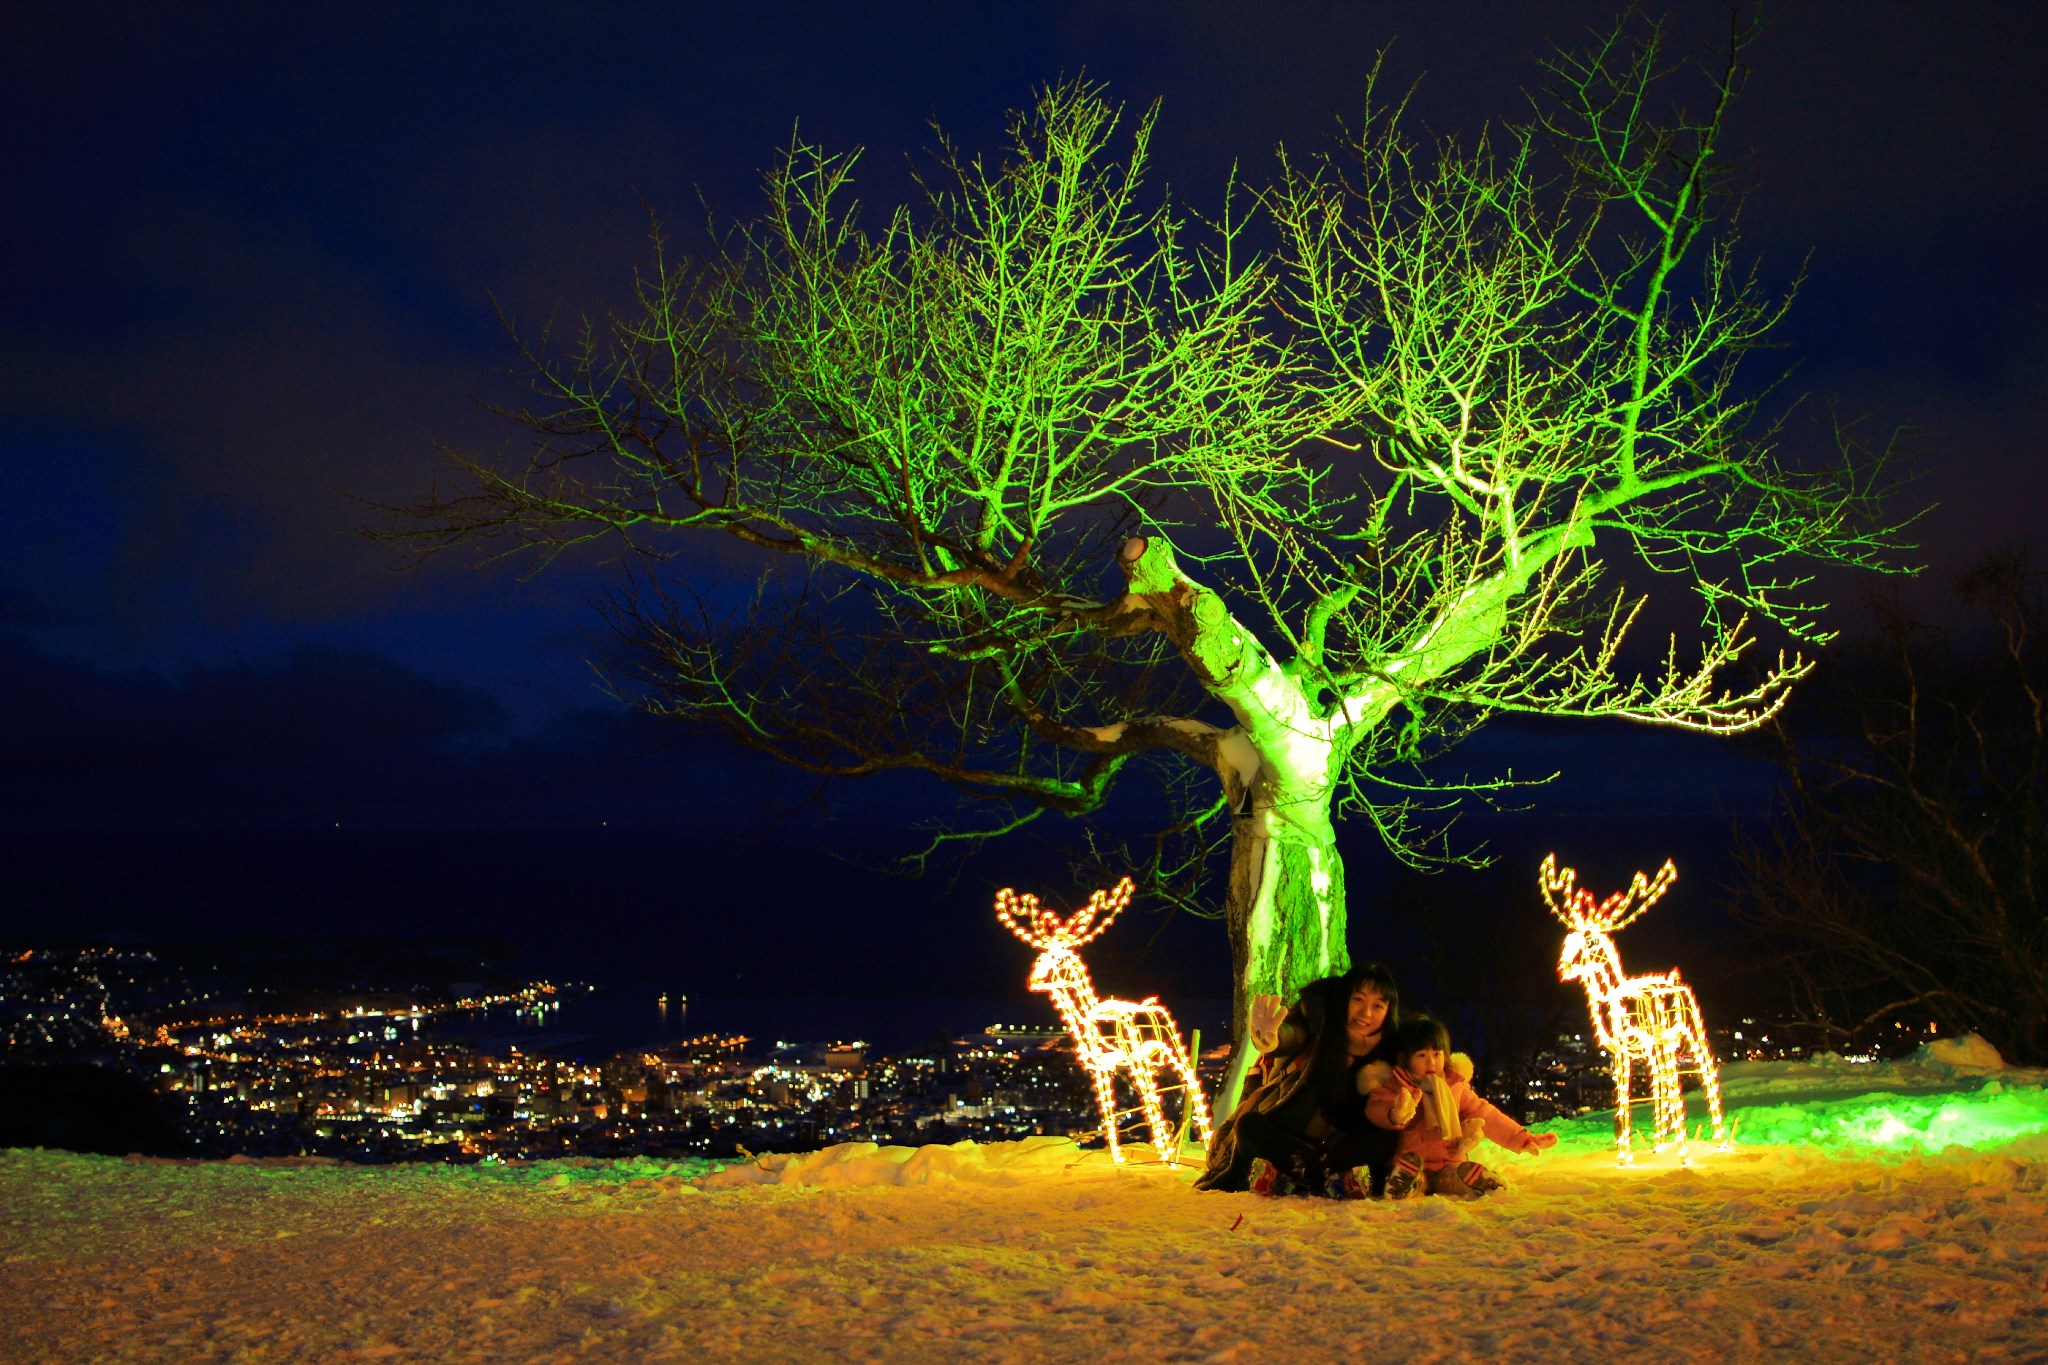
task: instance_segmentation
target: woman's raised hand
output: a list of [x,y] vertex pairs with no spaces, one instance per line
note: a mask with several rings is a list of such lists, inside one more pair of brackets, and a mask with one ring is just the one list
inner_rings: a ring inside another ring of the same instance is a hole
[[1278,1044],[1279,1031],[1286,1015],[1286,1006],[1278,995],[1260,994],[1252,997],[1249,1008],[1251,1037],[1255,1048],[1262,1053],[1272,1051]]

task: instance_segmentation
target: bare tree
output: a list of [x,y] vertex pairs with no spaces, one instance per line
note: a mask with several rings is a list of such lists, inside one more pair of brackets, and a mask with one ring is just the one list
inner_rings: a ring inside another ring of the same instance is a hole
[[[1119,114],[1084,83],[1046,90],[996,168],[943,147],[922,199],[868,231],[848,194],[854,162],[796,143],[765,179],[770,210],[702,261],[657,260],[633,311],[567,349],[527,348],[541,405],[511,415],[538,437],[531,459],[511,469],[456,452],[462,491],[423,500],[403,534],[428,553],[464,543],[541,556],[604,538],[657,562],[705,532],[741,540],[782,564],[743,599],[641,576],[608,613],[623,648],[618,681],[650,710],[709,725],[809,772],[835,777],[920,769],[995,807],[996,817],[941,838],[989,836],[1053,812],[1094,813],[1135,759],[1217,781],[1185,784],[1178,830],[1196,850],[1225,844],[1240,1046],[1226,1101],[1249,1060],[1244,1003],[1346,967],[1345,898],[1334,818],[1362,813],[1407,861],[1453,858],[1440,815],[1507,778],[1442,783],[1420,766],[1500,711],[1629,718],[1714,731],[1741,731],[1772,713],[1807,664],[1788,656],[1733,693],[1715,682],[1762,621],[1794,641],[1818,640],[1803,564],[1878,564],[1890,537],[1873,512],[1878,462],[1853,456],[1809,469],[1779,456],[1762,405],[1772,386],[1742,372],[1784,312],[1719,235],[1721,121],[1741,82],[1742,29],[1718,65],[1668,68],[1662,31],[1636,24],[1583,57],[1560,58],[1536,119],[1477,141],[1417,144],[1379,103],[1340,153],[1283,162],[1262,202],[1283,245],[1256,258],[1233,199],[1207,224],[1142,195],[1154,114],[1112,155]],[[1643,599],[1602,583],[1615,555],[1701,599],[1700,638],[1642,674],[1620,662]],[[1649,113],[1687,79],[1705,96],[1704,112]]]
[[1768,736],[1787,776],[1783,818],[1767,838],[1743,845],[1740,907],[1800,1016],[1843,1041],[1923,1018],[1982,1034],[2010,1058],[2039,1065],[2048,1058],[2048,727],[2048,656],[2041,643],[2048,617],[2040,577],[2021,556],[1992,557],[1957,583],[1960,611],[1939,628],[1915,619],[1895,601],[1878,602],[1879,631],[1847,655],[1804,704],[1774,722]]

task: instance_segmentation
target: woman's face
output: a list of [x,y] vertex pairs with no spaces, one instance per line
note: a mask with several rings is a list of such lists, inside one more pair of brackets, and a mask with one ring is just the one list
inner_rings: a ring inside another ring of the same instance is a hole
[[1388,1005],[1385,997],[1377,986],[1369,982],[1359,984],[1350,998],[1348,1014],[1348,1032],[1355,1037],[1367,1037],[1378,1034],[1383,1027],[1388,1011]]

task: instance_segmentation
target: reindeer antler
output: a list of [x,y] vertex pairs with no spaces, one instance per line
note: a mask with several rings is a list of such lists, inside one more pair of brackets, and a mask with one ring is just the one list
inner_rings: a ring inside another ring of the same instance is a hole
[[1652,881],[1640,871],[1635,872],[1627,888],[1596,903],[1592,893],[1577,886],[1575,869],[1558,869],[1554,852],[1545,858],[1539,870],[1539,884],[1547,905],[1555,916],[1571,927],[1596,927],[1610,933],[1620,930],[1654,905],[1676,880],[1675,864],[1668,859]]
[[1539,869],[1539,885],[1544,899],[1554,916],[1574,928],[1592,908],[1591,894],[1576,886],[1576,871],[1570,868],[1557,869],[1555,853],[1547,854]]
[[1668,859],[1653,879],[1647,879],[1641,871],[1635,872],[1627,889],[1609,897],[1599,905],[1599,920],[1610,933],[1619,931],[1656,903],[1676,880],[1675,863]]
[[1104,932],[1129,902],[1134,891],[1134,881],[1127,875],[1108,891],[1095,891],[1086,905],[1064,922],[1056,912],[1041,908],[1035,895],[1028,893],[1019,896],[1010,887],[998,890],[995,901],[996,915],[1013,933],[1028,945],[1041,950],[1058,943],[1077,948],[1090,942]]
[[1020,897],[1010,888],[1003,888],[996,893],[995,908],[1000,921],[1029,946],[1038,949],[1047,947],[1061,926],[1056,914],[1041,909],[1035,895],[1027,893]]
[[1074,915],[1063,931],[1066,943],[1073,948],[1083,946],[1102,934],[1128,904],[1134,891],[1133,879],[1126,875],[1111,889],[1092,893],[1086,906]]

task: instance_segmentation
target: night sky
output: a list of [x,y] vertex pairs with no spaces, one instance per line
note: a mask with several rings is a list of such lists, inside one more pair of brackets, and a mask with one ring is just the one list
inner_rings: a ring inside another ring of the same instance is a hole
[[[1432,128],[1467,131],[1518,112],[1550,39],[1576,44],[1615,4],[1290,3],[1244,4],[247,7],[48,6],[11,20],[0,68],[7,129],[0,334],[0,688],[0,943],[85,935],[502,933],[533,963],[735,991],[1012,993],[1024,962],[988,915],[987,885],[1032,882],[1049,857],[1024,845],[973,864],[955,887],[893,883],[834,862],[834,853],[897,854],[938,805],[922,787],[813,791],[800,779],[622,714],[593,685],[586,600],[610,572],[590,563],[532,580],[440,561],[415,570],[358,534],[370,503],[415,497],[439,472],[435,444],[509,448],[518,438],[478,405],[506,395],[511,357],[493,304],[524,324],[602,310],[646,257],[647,211],[680,221],[755,211],[755,175],[796,126],[827,146],[865,145],[864,198],[893,202],[934,118],[964,147],[996,150],[1004,117],[1042,82],[1085,71],[1134,108],[1162,99],[1158,174],[1196,205],[1212,201],[1233,160],[1262,180],[1276,142],[1313,149],[1357,103],[1378,50]],[[1757,187],[1742,223],[1775,278],[1809,275],[1784,337],[1809,407],[1907,431],[1927,593],[1986,550],[2040,543],[2048,484],[2048,261],[2037,241],[2048,210],[2048,13],[2037,4],[1788,3],[1760,42],[1731,133]],[[1731,745],[1564,721],[1489,731],[1473,760],[1569,774],[1529,813],[1481,829],[1513,868],[1554,845],[1610,877],[1671,852],[1713,861],[1733,820],[1766,806],[1768,780]],[[1220,995],[1227,983],[1219,928],[1176,924],[1149,977]],[[1348,841],[1362,920],[1379,863],[1368,834]],[[1713,37],[1718,6],[1684,5],[1686,39]]]

